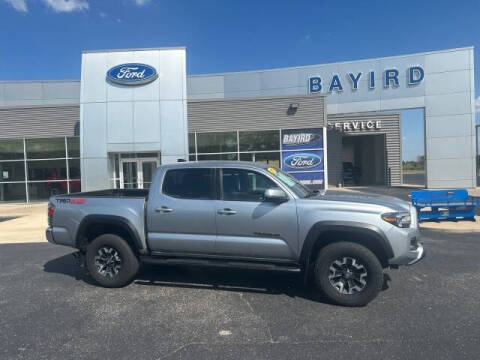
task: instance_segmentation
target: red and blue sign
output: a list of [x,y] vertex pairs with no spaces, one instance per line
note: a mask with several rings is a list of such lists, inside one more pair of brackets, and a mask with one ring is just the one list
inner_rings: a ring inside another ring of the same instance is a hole
[[302,182],[308,184],[323,184],[324,176],[324,160],[323,137],[323,128],[315,128],[313,129],[294,129],[282,130],[281,136],[282,144],[282,161],[281,168],[285,171]]

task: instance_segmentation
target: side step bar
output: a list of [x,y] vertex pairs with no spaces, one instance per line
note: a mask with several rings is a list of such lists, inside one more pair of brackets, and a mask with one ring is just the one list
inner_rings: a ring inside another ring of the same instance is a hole
[[165,257],[145,256],[140,257],[141,262],[152,264],[167,265],[179,265],[202,266],[212,267],[235,268],[259,270],[280,271],[297,273],[302,271],[297,265],[285,264],[267,263],[229,260],[209,259],[178,258],[174,257],[170,258]]

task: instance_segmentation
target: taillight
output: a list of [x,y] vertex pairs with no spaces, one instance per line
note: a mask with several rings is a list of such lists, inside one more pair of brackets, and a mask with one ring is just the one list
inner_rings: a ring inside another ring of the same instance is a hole
[[48,224],[51,228],[52,224],[53,216],[55,208],[56,207],[52,206],[54,205],[49,203],[48,208]]

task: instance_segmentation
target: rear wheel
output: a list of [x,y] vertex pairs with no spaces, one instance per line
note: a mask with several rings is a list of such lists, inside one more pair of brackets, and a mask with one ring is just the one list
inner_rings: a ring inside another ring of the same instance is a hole
[[131,282],[139,269],[139,261],[126,241],[117,235],[111,234],[103,234],[92,241],[87,247],[86,261],[88,269],[92,277],[102,286],[115,288],[125,286]]
[[335,303],[346,306],[363,306],[367,304],[375,298],[381,290],[383,282],[383,269],[378,259],[370,250],[363,246],[355,243],[345,242],[337,242],[329,245],[321,249],[317,257],[315,267],[315,280],[316,284],[327,297],[327,298]]

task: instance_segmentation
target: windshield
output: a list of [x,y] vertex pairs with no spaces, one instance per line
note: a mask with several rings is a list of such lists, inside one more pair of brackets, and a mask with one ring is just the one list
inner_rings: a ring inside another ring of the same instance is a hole
[[307,197],[311,195],[316,192],[309,189],[292,176],[276,168],[270,167],[267,170],[297,195],[298,197],[303,198]]

